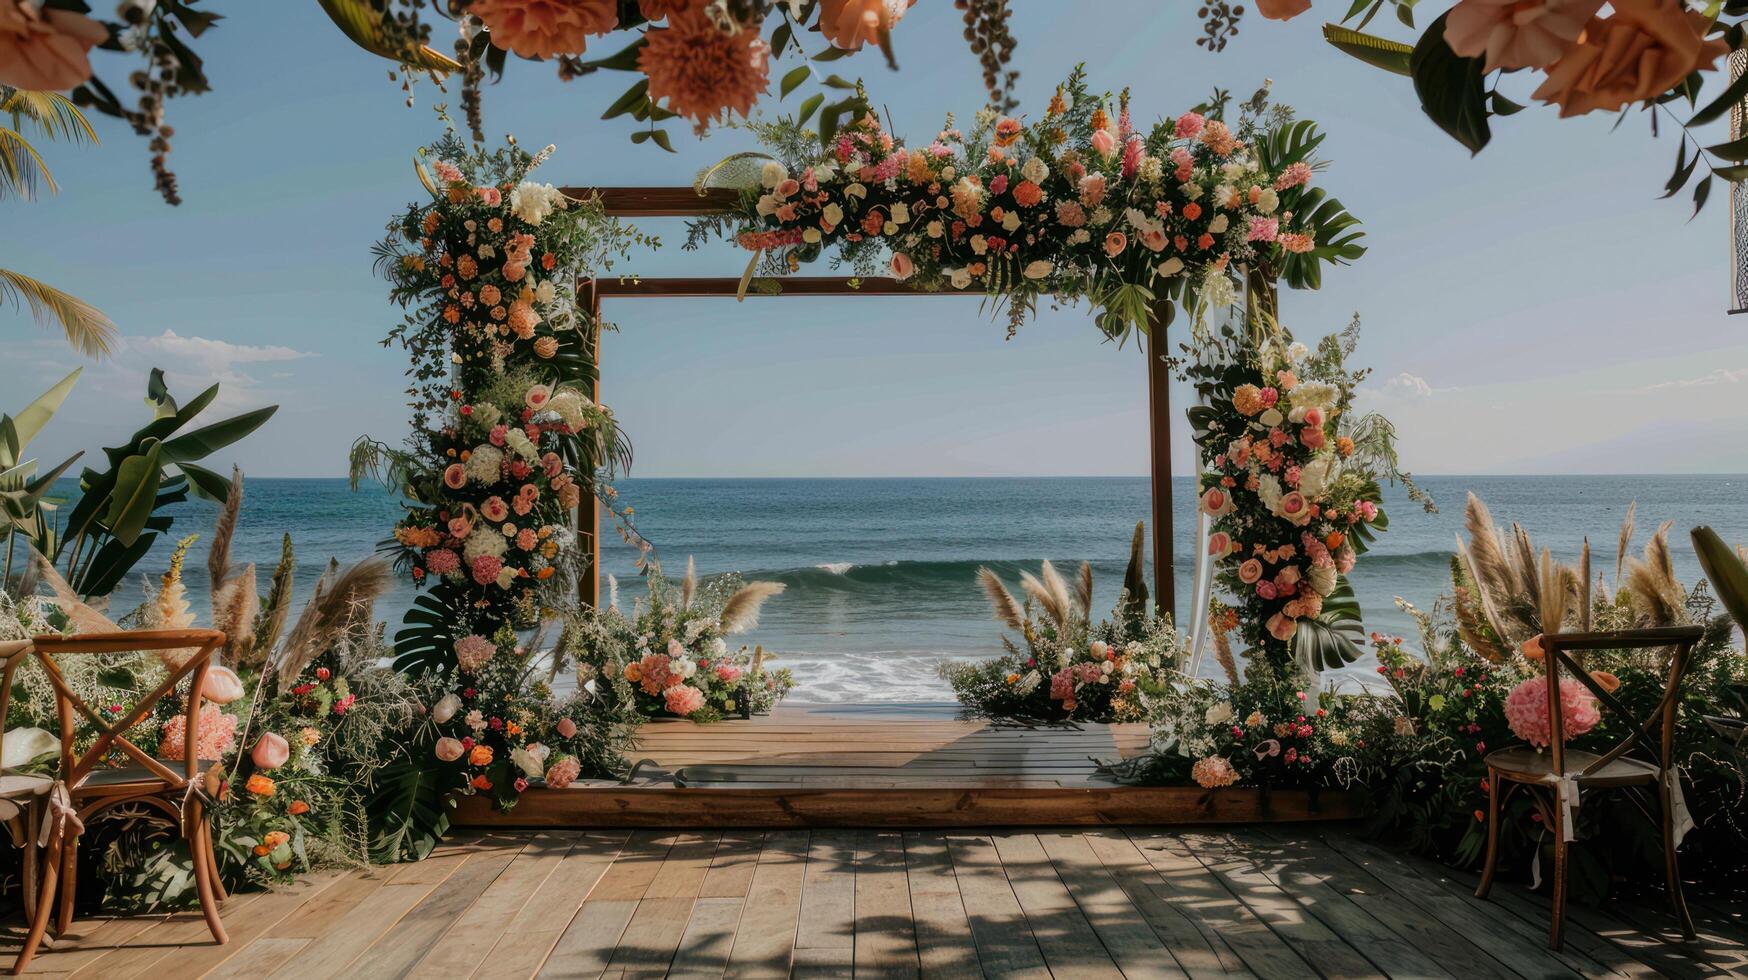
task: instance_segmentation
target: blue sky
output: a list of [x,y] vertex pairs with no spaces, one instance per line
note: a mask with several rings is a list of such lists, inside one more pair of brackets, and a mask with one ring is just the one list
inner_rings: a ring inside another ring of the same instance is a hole
[[[1252,18],[1222,55],[1196,48],[1194,4],[1105,0],[1016,4],[1021,99],[1035,109],[1077,60],[1087,61],[1095,87],[1132,87],[1138,119],[1177,114],[1220,85],[1242,96],[1270,77],[1276,96],[1327,128],[1325,184],[1365,221],[1371,252],[1355,266],[1329,272],[1321,292],[1284,295],[1283,320],[1304,339],[1341,327],[1356,310],[1366,324],[1360,359],[1376,369],[1366,400],[1398,421],[1405,463],[1426,473],[1737,472],[1748,470],[1748,321],[1728,317],[1729,242],[1725,194],[1690,224],[1685,204],[1656,200],[1676,147],[1636,114],[1611,135],[1612,117],[1557,123],[1540,107],[1497,123],[1494,144],[1475,159],[1422,118],[1408,81],[1374,71],[1325,46],[1317,31],[1336,0],[1285,26]],[[173,210],[152,192],[144,147],[124,126],[101,120],[101,148],[49,147],[62,195],[33,203],[0,202],[0,263],[72,290],[103,308],[128,337],[116,358],[88,368],[78,394],[36,448],[45,459],[118,439],[142,420],[145,370],[165,366],[180,393],[221,380],[227,409],[280,403],[280,414],[234,456],[254,476],[339,475],[354,436],[403,437],[402,355],[376,343],[398,317],[370,268],[369,248],[393,213],[417,196],[410,153],[439,132],[430,105],[454,98],[422,83],[409,110],[382,63],[350,47],[312,3],[213,4],[229,17],[200,44],[216,91],[173,104],[176,167],[186,204]],[[1135,348],[1102,344],[1083,308],[1044,312],[1013,341],[970,300],[905,299],[621,302],[606,311],[621,329],[606,339],[606,397],[638,446],[637,476],[1141,474],[1146,466],[1144,366]],[[561,84],[544,65],[519,63],[485,96],[488,134],[560,148],[540,177],[565,184],[687,184],[696,170],[748,145],[744,134],[719,131],[702,142],[676,131],[676,155],[629,144],[626,124],[597,117],[631,78],[620,73]],[[982,100],[980,74],[946,0],[922,0],[896,31],[900,73],[867,56],[834,64],[839,73],[861,72],[901,133],[928,138],[949,110],[968,116]],[[0,312],[7,381],[0,407],[13,410],[79,359],[10,310]],[[669,246],[635,258],[629,268],[647,274],[737,274],[745,258],[731,250],[682,254],[679,222],[653,222]],[[99,68],[118,83],[132,63],[105,55]],[[1189,467],[1188,440],[1179,423],[1179,466]]]

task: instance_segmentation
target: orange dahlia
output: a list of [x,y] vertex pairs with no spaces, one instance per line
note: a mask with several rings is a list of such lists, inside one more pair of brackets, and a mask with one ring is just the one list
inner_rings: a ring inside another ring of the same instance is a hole
[[485,23],[494,46],[525,58],[550,58],[561,55],[578,55],[585,51],[587,36],[610,34],[618,25],[617,0],[476,0],[467,10]]
[[667,27],[645,32],[646,43],[637,63],[649,80],[649,98],[666,101],[669,110],[690,119],[701,129],[724,109],[747,115],[756,99],[768,89],[768,46],[753,29],[730,33],[722,31],[699,12],[670,15]]
[[704,5],[702,0],[638,0],[640,10],[644,17],[651,21],[658,21],[696,9],[700,8]]

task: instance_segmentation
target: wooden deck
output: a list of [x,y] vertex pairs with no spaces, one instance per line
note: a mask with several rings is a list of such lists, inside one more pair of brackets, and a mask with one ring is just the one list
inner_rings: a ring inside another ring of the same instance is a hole
[[770,716],[700,725],[674,718],[644,724],[633,759],[644,760],[631,782],[582,781],[567,790],[530,789],[509,814],[494,811],[482,796],[463,799],[456,818],[461,826],[594,828],[683,826],[721,828],[1029,826],[1071,824],[1241,823],[1278,820],[1339,819],[1353,815],[1346,794],[1226,790],[1211,795],[1196,787],[1122,787],[1099,772],[1099,763],[1132,757],[1148,748],[1148,728],[1142,724],[1088,724],[1077,727],[1021,728],[962,718],[952,704],[783,706]]
[[571,831],[489,835],[449,841],[424,863],[310,877],[281,891],[233,896],[224,912],[232,943],[213,946],[197,913],[85,921],[32,965],[35,974],[86,977],[769,977],[773,976],[1100,977],[1251,975],[1262,977],[1354,977],[1735,976],[1748,969],[1742,906],[1699,901],[1700,942],[1675,943],[1667,914],[1622,903],[1570,910],[1566,951],[1545,950],[1545,904],[1514,886],[1497,887],[1492,903],[1471,898],[1472,880],[1361,841],[1342,829],[1279,826],[1222,832],[1125,829],[1018,831]]

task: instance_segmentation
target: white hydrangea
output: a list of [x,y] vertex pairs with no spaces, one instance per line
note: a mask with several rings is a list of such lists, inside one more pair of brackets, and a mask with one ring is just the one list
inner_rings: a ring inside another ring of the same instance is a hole
[[473,450],[465,464],[466,472],[469,478],[479,483],[495,483],[500,478],[504,455],[500,450],[493,446],[481,444]]
[[1315,407],[1326,411],[1334,407],[1340,394],[1332,384],[1316,381],[1302,381],[1290,391],[1288,396],[1293,410],[1307,409]]
[[1338,464],[1334,456],[1324,454],[1316,457],[1301,468],[1299,490],[1308,497],[1317,498],[1328,488],[1335,478]]
[[483,525],[474,529],[465,540],[463,547],[463,555],[470,563],[480,556],[502,557],[508,549],[508,543],[495,527]]
[[1277,192],[1270,188],[1263,188],[1260,192],[1256,207],[1259,212],[1266,215],[1274,212],[1279,207],[1279,198]]
[[516,217],[531,225],[539,226],[554,210],[563,209],[567,204],[562,193],[553,185],[524,181],[512,191],[510,197],[510,210]]
[[1042,184],[1050,172],[1048,166],[1040,157],[1034,156],[1027,160],[1021,168],[1021,174],[1023,178],[1037,184]]
[[761,171],[761,184],[767,188],[775,188],[790,176],[784,164],[779,161],[772,160],[765,163]]
[[593,402],[576,389],[566,387],[562,389],[551,397],[547,404],[548,409],[554,412],[574,431],[580,431],[587,426],[586,410],[593,406]]

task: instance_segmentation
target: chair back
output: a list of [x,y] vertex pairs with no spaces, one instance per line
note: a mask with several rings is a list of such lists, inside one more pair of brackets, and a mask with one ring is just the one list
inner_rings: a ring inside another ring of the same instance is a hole
[[[1674,735],[1682,685],[1690,663],[1690,652],[1705,633],[1700,626],[1675,626],[1620,631],[1546,634],[1541,637],[1546,669],[1552,772],[1563,777],[1569,774],[1565,765],[1563,714],[1560,693],[1562,672],[1568,672],[1595,696],[1603,710],[1614,716],[1626,733],[1577,775],[1590,775],[1654,738],[1656,743],[1654,754],[1661,772],[1667,772],[1673,763]],[[1663,693],[1652,711],[1644,717],[1637,716],[1612,694],[1603,688],[1572,655],[1573,651],[1653,649],[1671,647]]]
[[4,759],[4,746],[13,680],[16,670],[32,653],[32,640],[16,640],[14,641],[0,641],[0,759]]
[[[173,789],[185,789],[199,774],[198,746],[200,709],[206,677],[226,637],[216,630],[182,629],[109,632],[66,636],[40,635],[31,641],[36,656],[55,691],[60,726],[62,779],[75,791],[115,748],[121,750]],[[191,649],[197,651],[117,720],[109,720],[72,691],[56,663],[55,657]],[[149,716],[158,702],[174,690],[183,677],[191,677],[185,716],[185,772],[178,774],[130,740],[126,734]],[[78,716],[97,729],[97,739],[82,754],[77,751],[75,741]]]

